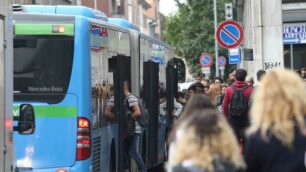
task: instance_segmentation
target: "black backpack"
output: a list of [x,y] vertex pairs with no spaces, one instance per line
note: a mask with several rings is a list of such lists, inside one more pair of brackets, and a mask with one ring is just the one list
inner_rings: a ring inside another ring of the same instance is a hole
[[144,103],[143,101],[138,98],[138,103],[141,113],[141,114],[138,118],[137,116],[137,121],[141,127],[147,127],[149,119],[149,117],[148,112]]
[[229,115],[232,116],[245,116],[247,115],[248,103],[246,96],[244,95],[244,91],[249,87],[247,86],[242,87],[238,92],[238,90],[235,86],[231,86],[234,92],[234,93],[231,99],[229,110]]

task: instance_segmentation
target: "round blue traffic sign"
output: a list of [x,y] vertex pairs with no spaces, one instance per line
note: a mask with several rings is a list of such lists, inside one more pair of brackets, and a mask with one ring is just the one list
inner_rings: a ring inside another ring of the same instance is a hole
[[244,32],[243,34],[243,29],[240,24],[235,21],[231,20],[226,20],[220,24],[217,30],[216,35],[218,42],[222,47],[230,49],[230,48],[234,48],[240,45],[243,40]]
[[224,67],[226,65],[227,61],[225,57],[224,56],[220,56],[218,59],[218,64],[221,68],[223,66]]
[[202,53],[204,54],[201,54],[200,59],[200,65],[203,67],[210,67],[213,63],[213,58],[210,54],[206,53]]

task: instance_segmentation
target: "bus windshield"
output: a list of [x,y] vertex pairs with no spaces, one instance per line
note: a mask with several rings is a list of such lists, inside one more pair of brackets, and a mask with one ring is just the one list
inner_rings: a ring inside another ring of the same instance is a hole
[[73,61],[74,40],[72,36],[53,35],[51,36],[40,36],[36,35],[34,36],[15,36],[14,41],[14,99],[18,101],[35,101],[51,103],[57,103],[63,100],[67,91],[69,84]]

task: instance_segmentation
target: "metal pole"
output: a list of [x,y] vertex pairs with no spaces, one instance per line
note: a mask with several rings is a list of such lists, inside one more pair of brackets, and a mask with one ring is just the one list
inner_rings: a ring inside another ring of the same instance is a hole
[[81,6],[82,5],[82,1],[80,0],[76,0],[76,5]]
[[97,9],[97,0],[94,0],[94,9]]
[[[216,35],[215,33],[215,59],[217,60],[215,60],[216,76],[217,78],[219,75],[218,60],[218,45]],[[214,0],[214,28],[216,34],[217,26],[217,5],[216,0]]]
[[290,64],[291,70],[294,70],[294,62],[293,58],[294,58],[293,48],[293,44],[290,44],[290,62],[291,66]]

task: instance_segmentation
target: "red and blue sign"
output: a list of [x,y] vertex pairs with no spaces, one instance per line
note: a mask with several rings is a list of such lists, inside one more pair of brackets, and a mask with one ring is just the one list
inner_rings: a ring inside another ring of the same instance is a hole
[[244,34],[242,26],[237,22],[232,20],[226,20],[219,25],[217,30],[216,32],[216,36],[219,44],[223,47],[228,49],[235,48],[241,44],[243,40]]
[[201,53],[200,62],[201,67],[210,67],[213,63],[213,59],[212,55],[211,55],[207,53],[203,53],[202,55]]
[[224,67],[226,65],[227,61],[225,57],[224,56],[220,56],[218,59],[218,64],[220,67]]

